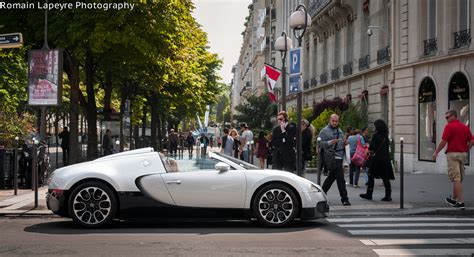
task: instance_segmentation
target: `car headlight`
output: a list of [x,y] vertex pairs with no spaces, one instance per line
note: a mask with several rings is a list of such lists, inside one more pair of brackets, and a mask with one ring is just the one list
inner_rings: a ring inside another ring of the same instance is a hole
[[311,184],[311,191],[314,192],[321,192],[321,191],[320,187],[314,184]]

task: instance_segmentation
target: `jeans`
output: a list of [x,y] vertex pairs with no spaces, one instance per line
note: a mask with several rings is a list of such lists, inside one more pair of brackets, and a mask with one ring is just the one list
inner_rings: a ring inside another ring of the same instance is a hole
[[250,163],[250,151],[248,150],[243,150],[242,153],[243,157],[245,162]]
[[[350,164],[349,177],[349,183],[352,185],[358,185],[358,182],[360,174],[360,167],[355,165],[355,164],[351,162]],[[352,152],[351,156],[351,160],[354,154]]]
[[342,159],[336,159],[336,168],[333,170],[329,170],[328,176],[325,180],[322,187],[323,191],[327,194],[328,191],[334,182],[335,181],[336,181],[341,199],[342,202],[348,201],[348,197],[346,188],[345,184],[344,173],[342,165],[343,161]]

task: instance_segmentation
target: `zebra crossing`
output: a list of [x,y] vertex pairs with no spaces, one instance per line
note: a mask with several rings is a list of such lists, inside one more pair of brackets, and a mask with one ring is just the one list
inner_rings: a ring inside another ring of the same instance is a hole
[[385,257],[392,256],[467,256],[474,257],[474,218],[466,217],[449,217],[427,216],[399,217],[385,217],[370,216],[368,217],[353,217],[327,218],[328,221],[347,231],[351,235],[359,239],[361,243],[372,248],[376,255]]

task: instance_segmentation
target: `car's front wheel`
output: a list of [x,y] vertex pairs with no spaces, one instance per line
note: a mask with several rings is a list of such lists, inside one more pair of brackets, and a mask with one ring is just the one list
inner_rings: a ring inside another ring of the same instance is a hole
[[115,216],[117,208],[117,200],[113,191],[106,185],[100,182],[86,182],[75,188],[72,192],[69,199],[69,211],[70,215],[75,222],[80,225],[89,228],[95,228],[103,226],[109,223]]
[[253,203],[253,208],[254,214],[259,222],[264,225],[270,227],[283,227],[291,224],[294,220],[299,210],[299,201],[295,194],[288,186],[280,184],[270,184],[260,189],[257,193]]

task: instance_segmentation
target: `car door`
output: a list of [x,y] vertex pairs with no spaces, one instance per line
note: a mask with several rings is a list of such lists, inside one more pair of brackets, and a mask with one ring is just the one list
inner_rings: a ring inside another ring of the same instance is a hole
[[[172,173],[161,174],[164,182],[169,192],[177,206],[197,207],[218,208],[243,208],[246,191],[246,182],[245,175],[243,170],[236,170],[231,168],[230,170],[221,172],[217,170],[208,168],[189,171],[183,171]],[[216,164],[219,161],[214,160]]]

